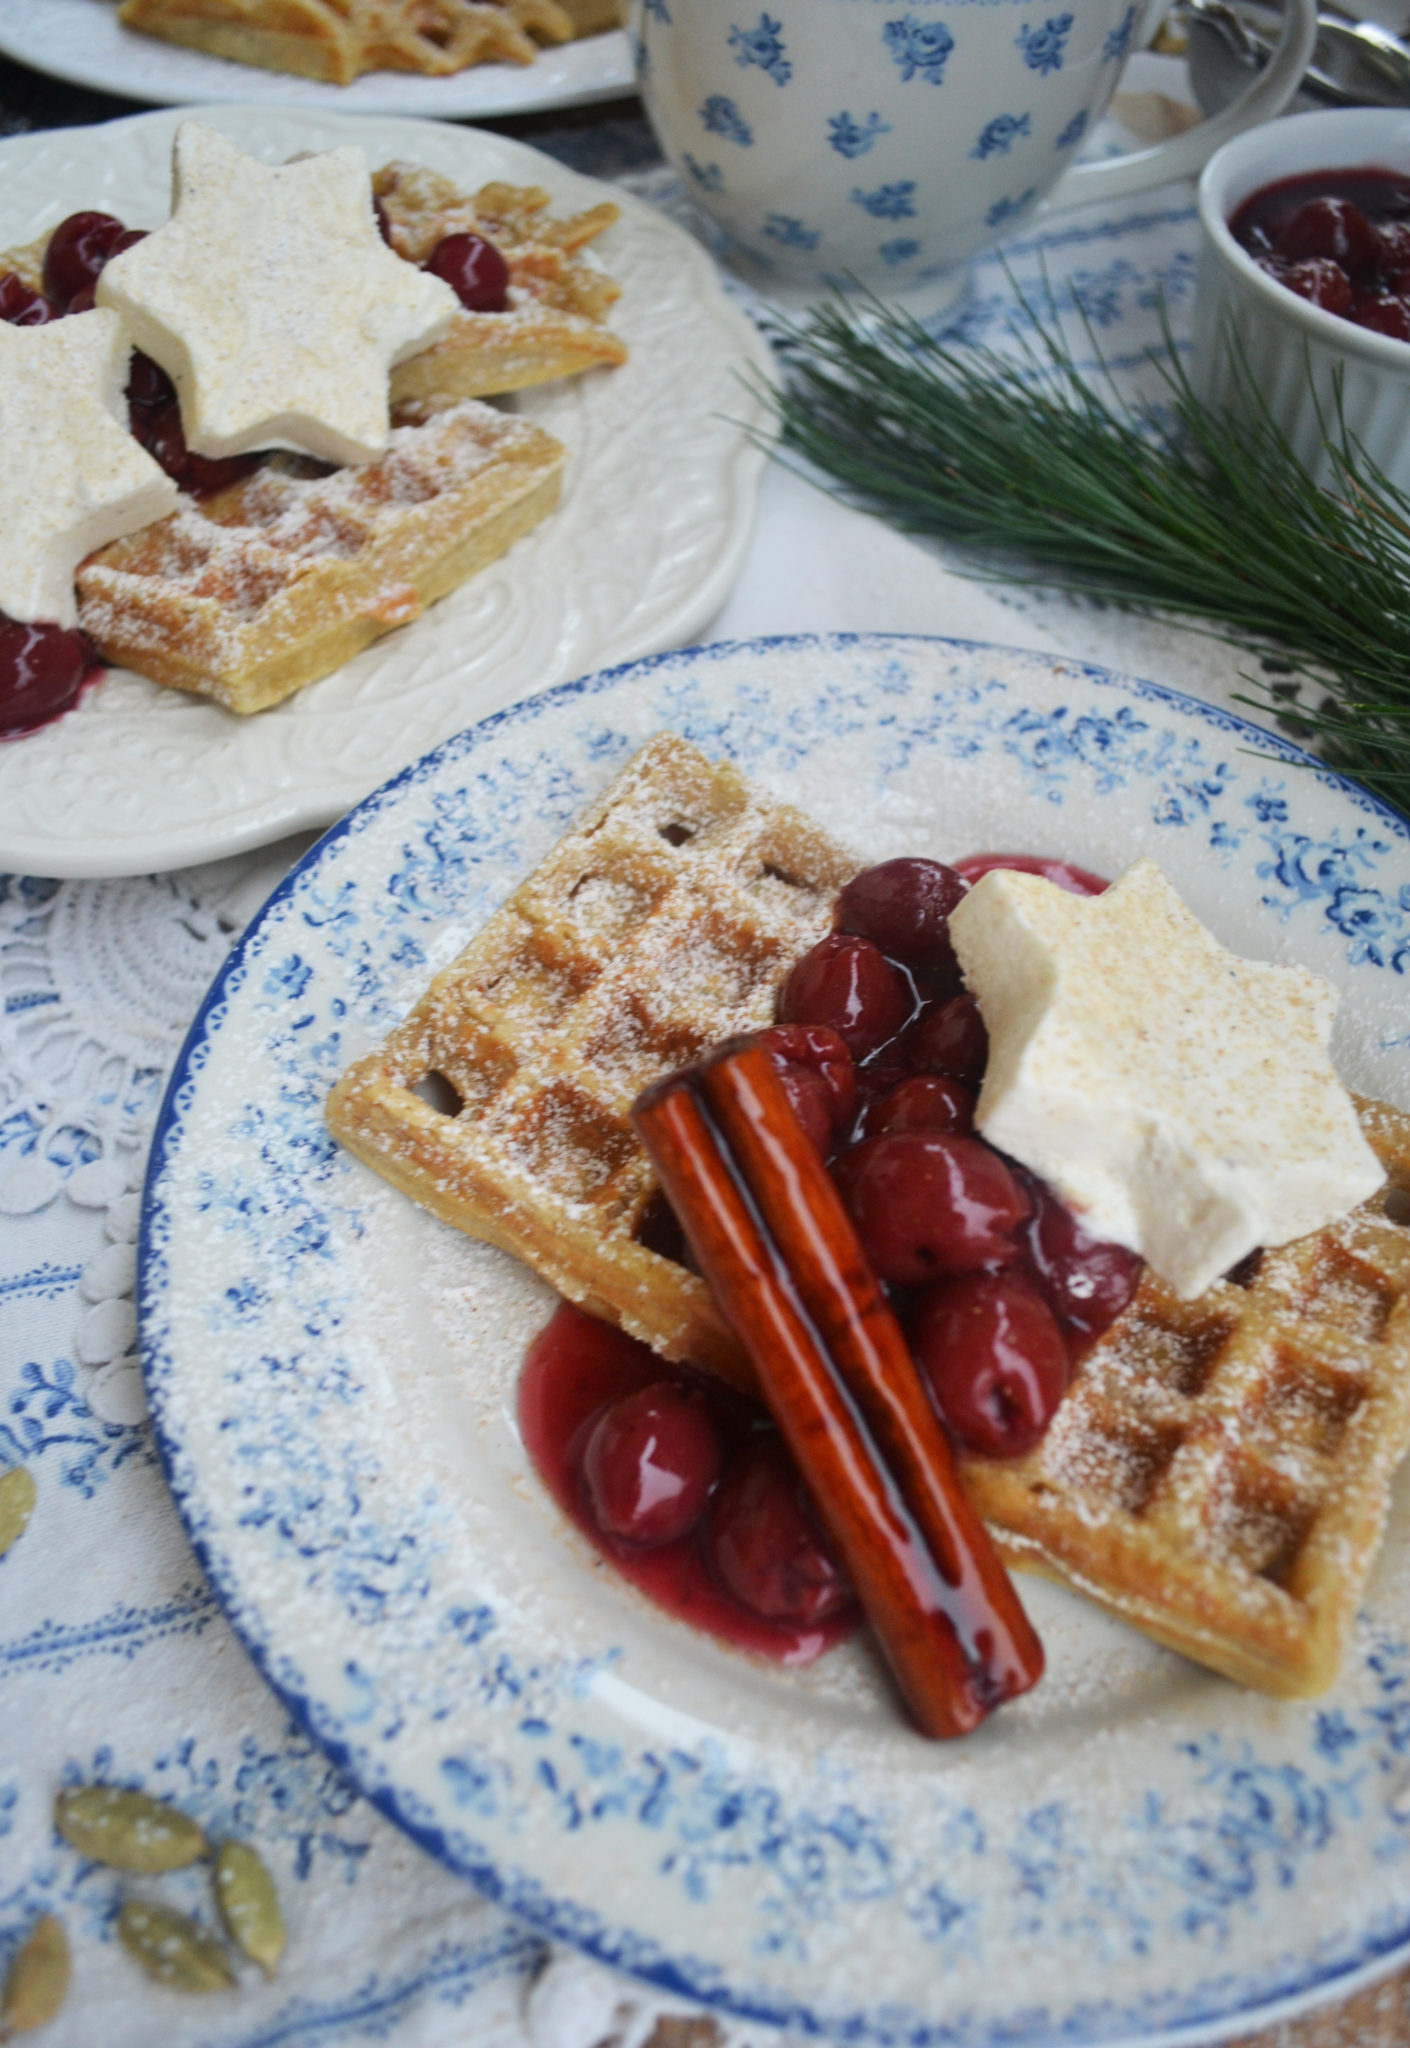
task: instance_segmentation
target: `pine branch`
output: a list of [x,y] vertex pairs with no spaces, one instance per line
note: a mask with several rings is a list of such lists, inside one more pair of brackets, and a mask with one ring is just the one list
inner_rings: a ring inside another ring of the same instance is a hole
[[782,446],[831,478],[838,495],[913,534],[958,546],[979,575],[1064,587],[1133,611],[1179,616],[1314,684],[1319,702],[1290,707],[1275,681],[1252,675],[1244,702],[1295,720],[1330,761],[1410,812],[1410,500],[1367,461],[1339,418],[1323,424],[1333,487],[1319,489],[1264,409],[1250,368],[1239,369],[1253,400],[1245,424],[1233,425],[1201,404],[1170,343],[1155,361],[1166,384],[1165,408],[1133,405],[1080,374],[1054,320],[1031,317],[1035,338],[1018,358],[935,339],[909,317],[876,303],[855,311],[838,302],[782,330],[786,380],[774,397]]

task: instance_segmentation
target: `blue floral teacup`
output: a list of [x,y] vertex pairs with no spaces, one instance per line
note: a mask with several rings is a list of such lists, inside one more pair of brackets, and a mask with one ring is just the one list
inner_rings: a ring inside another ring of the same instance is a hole
[[861,287],[928,316],[964,295],[968,258],[1035,212],[1112,198],[1196,172],[1228,137],[1277,113],[1291,99],[1313,48],[1316,0],[1293,0],[1275,58],[1243,98],[1214,118],[1161,145],[1107,163],[1070,163],[1111,96],[1124,59],[1156,27],[1166,0],[763,0],[634,0],[639,84],[660,142],[696,201],[718,224],[725,260],[775,300],[797,307],[829,290]]

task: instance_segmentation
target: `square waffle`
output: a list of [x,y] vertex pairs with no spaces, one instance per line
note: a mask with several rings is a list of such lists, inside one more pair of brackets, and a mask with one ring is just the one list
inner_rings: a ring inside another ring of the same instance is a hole
[[565,219],[549,214],[550,194],[541,188],[490,183],[468,196],[442,175],[418,165],[394,161],[373,173],[373,190],[388,222],[392,247],[409,262],[424,263],[443,236],[471,231],[493,242],[509,268],[508,308],[498,312],[459,311],[447,336],[394,369],[390,388],[393,404],[412,399],[479,397],[518,389],[626,360],[626,345],[603,324],[620,293],[617,285],[585,247],[618,218],[619,208],[607,201]]
[[[829,928],[832,896],[858,865],[799,814],[763,801],[738,774],[661,735],[642,752],[384,1042],[339,1080],[327,1107],[333,1133],[367,1163],[444,1220],[517,1254],[560,1292],[675,1358],[749,1385],[749,1368],[700,1279],[652,1245],[655,1181],[626,1116],[639,1088],[725,1036],[772,1022],[774,991],[790,964]],[[1009,1562],[1056,1577],[1162,1642],[1246,1684],[1281,1695],[1314,1694],[1333,1680],[1385,1522],[1390,1479],[1410,1440],[1410,1117],[1379,1103],[1360,1104],[1363,1126],[1388,1175],[1378,1195],[1323,1232],[1251,1259],[1196,1301],[1184,1302],[1148,1273],[1134,1302],[1089,1353],[1040,1447],[1017,1461],[964,1458],[961,1472]]]
[[1090,1351],[1040,1446],[1016,1461],[965,1459],[964,1479],[1008,1561],[1062,1580],[1167,1644],[1253,1687],[1288,1696],[1315,1694],[1333,1682],[1354,1617],[1356,1598],[1382,1537],[1390,1479],[1410,1439],[1410,1120],[1382,1104],[1362,1103],[1362,1126],[1388,1177],[1378,1194],[1332,1226],[1284,1247],[1255,1255],[1193,1302],[1182,1302],[1148,1271],[1133,1304]]
[[576,11],[547,0],[123,0],[118,18],[130,28],[231,61],[344,85],[367,71],[392,70],[443,76],[486,62],[532,63],[541,44],[560,44],[586,31],[577,24]]
[[242,481],[200,500],[183,494],[174,514],[89,556],[77,574],[80,625],[104,660],[248,714],[263,709],[336,667],[492,562],[558,503],[564,452],[559,443],[530,423],[471,400],[393,427],[388,452],[373,464],[333,471],[297,456],[276,455]]
[[342,1076],[327,1105],[330,1128],[352,1151],[442,1219],[517,1254],[565,1296],[663,1350],[741,1380],[748,1371],[702,1280],[644,1244],[657,1187],[627,1116],[640,1088],[722,1037],[771,1023],[777,987],[791,963],[829,929],[833,896],[858,864],[798,812],[767,800],[728,765],[715,766],[688,743],[666,734],[650,742],[433,986],[386,1042]]

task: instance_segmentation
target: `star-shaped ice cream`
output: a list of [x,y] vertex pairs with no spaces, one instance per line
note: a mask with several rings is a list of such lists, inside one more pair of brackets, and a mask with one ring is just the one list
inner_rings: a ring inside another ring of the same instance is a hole
[[388,387],[390,368],[446,333],[460,304],[451,286],[398,257],[381,239],[373,211],[369,173],[361,151],[350,146],[271,168],[247,156],[215,130],[190,120],[178,128],[174,143],[173,214],[170,222],[109,262],[98,281],[97,301],[122,313],[139,348],[157,361],[176,383],[187,446],[213,459],[271,447],[294,449],[336,464],[368,463],[385,451],[390,430]]
[[90,311],[38,327],[0,324],[0,610],[22,622],[52,621],[69,628],[78,623],[73,572],[90,552],[167,515],[177,503],[176,485],[128,432],[125,391],[131,342],[114,312]]
[[1194,1298],[1256,1246],[1276,1246],[1325,1226],[1373,1193],[1384,1178],[1327,1054],[1336,993],[1308,971],[1245,960],[1225,950],[1186,908],[1155,862],[1142,857],[1102,896],[1082,899],[1026,872],[992,871],[976,884],[950,920],[956,951],[990,1034],[989,1060],[975,1121],[985,1137],[1048,1181],[1094,1235],[1135,1249],[1184,1298]]

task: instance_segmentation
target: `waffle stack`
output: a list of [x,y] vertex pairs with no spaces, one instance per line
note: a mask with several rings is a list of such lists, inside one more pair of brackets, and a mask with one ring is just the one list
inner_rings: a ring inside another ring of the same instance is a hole
[[[791,962],[829,928],[832,897],[857,864],[798,813],[766,803],[738,775],[667,735],[645,749],[379,1048],[351,1068],[329,1098],[328,1123],[347,1147],[441,1218],[518,1254],[559,1291],[661,1351],[748,1385],[748,1368],[699,1277],[650,1247],[654,1180],[626,1117],[639,1088],[722,1038],[772,1021],[774,991]],[[1042,1446],[1021,1461],[965,1460],[964,1477],[1009,1560],[1056,1576],[1160,1640],[1243,1682],[1277,1694],[1315,1693],[1333,1679],[1384,1524],[1390,1480],[1410,1437],[1410,1118],[1381,1104],[1362,1105],[1363,1125],[1389,1176],[1379,1195],[1325,1231],[1254,1260],[1195,1302],[1183,1303],[1149,1274],[1133,1304],[1088,1355]]]
[[[777,987],[791,963],[829,929],[833,896],[857,864],[799,813],[766,800],[729,766],[714,766],[690,745],[666,734],[652,741],[444,973],[382,1047],[353,1066],[332,1092],[327,1118],[343,1143],[438,1216],[519,1256],[561,1293],[656,1347],[748,1384],[748,1369],[702,1280],[642,1243],[657,1189],[627,1115],[640,1088],[723,1037],[771,1023]],[[460,1107],[446,1115],[417,1089]]]
[[231,61],[346,86],[365,72],[389,69],[437,77],[489,62],[532,63],[541,48],[615,25],[616,9],[608,0],[454,0],[123,0],[118,18],[130,28]]
[[[333,472],[297,457],[274,455],[253,476],[215,495],[183,496],[170,518],[89,556],[77,577],[80,625],[103,659],[246,714],[266,708],[339,665],[495,560],[558,503],[565,455],[560,443],[530,423],[469,400],[624,361],[626,347],[601,324],[619,289],[584,248],[618,216],[610,203],[564,219],[551,215],[546,191],[494,184],[471,196],[420,167],[393,163],[374,175],[399,253],[420,262],[445,234],[473,229],[495,241],[510,268],[510,307],[500,314],[459,313],[447,339],[396,368],[391,391],[395,424],[387,454],[369,466]],[[40,291],[47,237],[0,255],[0,267]]]

